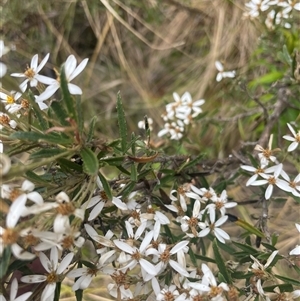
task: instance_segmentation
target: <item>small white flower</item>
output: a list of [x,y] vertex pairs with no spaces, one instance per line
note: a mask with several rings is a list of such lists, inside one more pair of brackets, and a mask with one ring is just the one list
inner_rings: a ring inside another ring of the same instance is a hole
[[[18,296],[17,298],[18,288],[18,281],[15,277],[11,283],[10,293],[10,297],[9,301],[24,301],[28,300],[28,299],[32,294],[32,292],[28,292]],[[0,294],[0,301],[6,301],[6,300],[3,295]]]
[[[183,260],[178,259],[178,255],[182,257],[182,253],[180,251],[184,250],[187,251],[188,249],[187,245],[189,244],[189,241],[180,241],[174,246],[170,249],[170,247],[165,244],[161,243],[158,245],[157,249],[153,248],[149,248],[146,252],[146,255],[154,255],[155,259],[155,261],[160,261],[156,264],[155,269],[157,270],[157,274],[159,274],[165,271],[168,264],[176,271],[181,275],[186,276],[184,277],[189,277],[189,273],[187,272],[186,267],[178,262]],[[171,259],[172,254],[173,255],[177,255],[177,261]]]
[[[99,178],[98,176],[96,182],[99,189],[99,191],[97,191],[97,195],[91,198],[86,207],[85,203],[83,206],[84,207],[87,209],[94,207],[90,212],[88,220],[90,221],[96,218],[101,212],[105,204],[109,199],[103,187],[103,185]],[[117,204],[119,199],[113,196],[112,202],[114,203],[115,201]]]
[[227,221],[228,217],[228,215],[223,216],[220,218],[215,222],[215,215],[209,215],[210,217],[210,223],[206,222],[200,222],[199,225],[202,230],[199,232],[198,237],[203,237],[207,236],[210,232],[213,232],[216,237],[221,243],[225,243],[225,240],[229,240],[230,238],[230,236],[223,230],[219,228],[222,225]]
[[273,155],[276,151],[277,152],[281,150],[277,148],[272,150],[273,133],[270,137],[268,144],[268,146],[265,150],[262,146],[258,145],[256,145],[254,149],[258,151],[259,151],[258,156],[259,157],[261,166],[267,166],[269,163],[269,161],[275,162],[276,161],[276,157]]
[[223,300],[223,298],[219,299],[218,297],[222,296],[223,291],[228,291],[229,289],[228,285],[227,284],[223,282],[218,285],[216,280],[212,272],[207,265],[203,263],[201,267],[203,273],[203,277],[201,282],[192,282],[188,283],[189,286],[201,292],[202,293],[208,294],[212,294],[214,296],[212,300]]
[[[274,185],[287,192],[291,192],[291,188],[289,185],[289,183],[284,180],[278,178],[282,171],[282,167],[283,167],[282,163],[279,164],[271,167],[267,169],[266,168],[266,173],[263,173],[260,175],[265,179],[263,180],[257,180],[251,183],[252,186],[259,186],[263,185],[268,184],[267,188],[265,192],[265,199],[268,200],[272,196]],[[267,172],[270,172],[270,170],[274,171],[274,174],[267,174]]]
[[[67,59],[64,66],[65,73],[67,82],[68,82],[68,87],[70,94],[75,95],[79,95],[83,94],[81,88],[74,84],[70,83],[70,82],[82,72],[86,66],[88,62],[88,58],[84,59],[76,68],[77,62],[77,61],[74,55],[70,55]],[[36,99],[36,102],[41,102],[50,98],[60,87],[60,83],[59,79],[52,79],[46,78],[48,79],[42,82],[48,85],[49,85],[45,90],[44,92],[39,95]]]
[[216,77],[216,81],[220,82],[223,78],[234,78],[236,74],[236,72],[235,70],[231,71],[224,71],[224,68],[221,62],[220,61],[216,61],[215,64],[217,70],[219,71]]
[[72,279],[77,278],[77,279],[72,287],[72,290],[75,291],[79,289],[84,289],[88,288],[92,280],[100,271],[105,274],[112,274],[114,270],[106,266],[116,258],[114,256],[115,250],[111,250],[100,257],[98,261],[95,265],[94,268],[87,267],[79,268],[73,270],[68,273],[67,276]]
[[300,131],[296,132],[292,126],[288,123],[287,124],[287,125],[292,133],[293,135],[293,137],[288,135],[283,136],[283,138],[289,141],[293,141],[292,142],[288,148],[288,152],[291,152],[295,150],[298,146],[300,142]]
[[59,259],[57,247],[52,247],[50,253],[50,261],[44,253],[40,252],[39,257],[41,263],[48,274],[46,275],[30,275],[21,277],[21,281],[25,283],[38,283],[45,282],[47,283],[42,293],[41,297],[41,301],[46,301],[53,300],[56,287],[56,283],[62,281],[64,277],[63,273],[67,270],[74,256],[74,253],[70,253],[65,256],[59,264],[58,263]]
[[47,62],[49,58],[49,53],[48,53],[38,66],[38,54],[34,55],[31,61],[30,67],[27,67],[27,70],[23,73],[12,73],[11,76],[15,77],[26,78],[24,82],[20,85],[21,90],[24,91],[27,89],[28,82],[29,82],[31,87],[36,87],[38,84],[38,82],[42,82],[42,83],[48,80],[49,80],[49,78],[38,74],[40,72]]
[[154,265],[152,264],[144,258],[143,258],[147,249],[150,245],[150,243],[153,237],[153,231],[149,231],[145,236],[142,242],[141,243],[139,248],[135,247],[133,247],[127,243],[123,241],[119,240],[115,240],[113,241],[117,248],[118,248],[122,251],[130,255],[130,258],[125,266],[119,269],[121,271],[125,271],[128,269],[132,270],[135,267],[139,264],[141,269],[142,276],[144,281],[148,281],[157,274],[157,271]]

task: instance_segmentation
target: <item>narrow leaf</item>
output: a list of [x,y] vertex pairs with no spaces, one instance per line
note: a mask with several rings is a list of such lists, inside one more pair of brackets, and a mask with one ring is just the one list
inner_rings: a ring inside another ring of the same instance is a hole
[[89,131],[87,137],[86,142],[90,142],[93,138],[94,134],[95,125],[97,121],[97,116],[94,116],[91,121],[89,127]]
[[90,175],[93,175],[97,174],[99,168],[99,164],[96,156],[94,152],[92,152],[89,148],[85,147],[81,150],[80,154],[82,158],[83,162],[83,164],[84,172]]
[[286,284],[292,284],[290,285],[300,286],[300,281],[296,279],[291,279],[293,278],[286,277],[279,275],[273,275],[277,278],[281,280]]
[[220,272],[225,279],[227,284],[232,284],[232,280],[227,270],[224,260],[221,256],[220,252],[219,251],[218,245],[215,238],[213,243],[213,247],[214,255],[216,262],[217,265]]
[[136,182],[137,182],[137,172],[136,165],[133,163],[131,166],[131,181]]
[[252,225],[243,220],[239,219],[234,223],[238,225],[249,232],[249,233],[254,234],[258,236],[263,238],[265,237],[263,233],[255,227]]
[[106,179],[99,170],[98,174],[101,182],[103,186],[103,188],[108,198],[111,200],[113,196],[112,195],[111,189],[109,184]]
[[51,157],[59,154],[65,152],[65,150],[57,148],[50,148],[46,149],[42,149],[38,151],[33,153],[30,155],[30,159],[41,159]]
[[63,98],[63,102],[65,103],[69,117],[77,121],[78,122],[76,114],[74,100],[69,91],[68,87],[68,83],[66,77],[65,71],[65,67],[64,63],[61,67],[60,78],[60,84]]
[[120,92],[118,92],[117,97],[117,113],[118,119],[119,131],[121,142],[121,148],[124,154],[126,152],[127,142],[127,125],[124,111],[121,97]]
[[10,261],[11,254],[11,250],[10,247],[5,247],[7,248],[4,248],[0,262],[0,278],[1,278],[6,274]]
[[61,101],[53,101],[50,107],[50,108],[53,112],[57,118],[57,119],[62,126],[69,126],[69,122],[68,124],[67,119],[69,117],[63,105],[63,102]]

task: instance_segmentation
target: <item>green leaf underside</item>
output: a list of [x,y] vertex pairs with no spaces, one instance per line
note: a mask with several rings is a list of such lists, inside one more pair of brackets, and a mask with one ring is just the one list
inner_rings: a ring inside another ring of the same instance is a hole
[[84,147],[80,152],[83,162],[83,166],[84,172],[88,174],[89,175],[93,175],[97,174],[99,168],[99,164],[96,156],[94,152],[93,152],[88,148]]

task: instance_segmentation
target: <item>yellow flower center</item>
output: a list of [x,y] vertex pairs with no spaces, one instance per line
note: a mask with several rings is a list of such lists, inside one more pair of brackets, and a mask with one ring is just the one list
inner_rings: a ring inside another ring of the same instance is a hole
[[58,280],[58,274],[57,276],[55,272],[51,272],[51,273],[47,275],[47,277],[46,281],[49,283],[54,283],[58,282],[59,278]]
[[15,100],[13,96],[8,96],[7,94],[7,99],[6,100],[8,104],[12,104],[15,103]]
[[24,74],[27,78],[32,79],[34,78],[35,74],[34,70],[31,68],[27,67],[27,69],[24,73]]

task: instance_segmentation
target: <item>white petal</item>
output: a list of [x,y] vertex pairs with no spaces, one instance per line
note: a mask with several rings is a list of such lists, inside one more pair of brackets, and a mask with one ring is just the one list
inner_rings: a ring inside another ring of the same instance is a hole
[[108,259],[111,259],[112,255],[115,254],[116,251],[114,250],[112,250],[102,255],[99,261],[99,264],[102,266],[106,263]]
[[32,292],[29,292],[25,293],[21,295],[12,301],[24,301],[28,300],[28,299],[32,294]]
[[58,268],[57,269],[57,274],[61,274],[67,269],[71,262],[74,256],[74,253],[70,253],[66,255],[61,262]]
[[8,228],[14,228],[16,225],[25,208],[25,204],[27,199],[26,196],[26,194],[21,194],[23,195],[18,196],[16,200],[14,201],[10,207],[9,211],[6,218],[6,224]]
[[70,83],[68,83],[68,87],[70,94],[75,95],[82,95],[82,91],[81,88],[74,84]]
[[274,250],[268,259],[265,265],[264,264],[264,268],[267,268],[272,262],[279,251],[277,249],[275,252]]
[[[42,252],[39,255],[40,261],[46,271],[49,273],[51,272],[51,268],[52,266],[51,262],[46,255]],[[51,252],[52,250],[54,248],[51,248]]]
[[181,275],[186,276],[184,277],[189,277],[189,274],[184,267],[183,267],[177,262],[173,260],[170,260],[169,263],[171,267],[175,270]]
[[43,291],[42,295],[41,296],[41,301],[48,301],[53,300],[54,296],[55,289],[56,287],[56,283],[51,283],[47,284]]
[[113,241],[116,246],[121,250],[127,253],[132,254],[135,252],[135,249],[131,247],[131,246],[124,242],[119,240],[115,240]]
[[20,280],[25,283],[40,283],[46,281],[47,277],[48,276],[40,275],[29,275],[27,276],[22,276]]
[[182,241],[178,243],[170,250],[170,254],[172,254],[172,255],[177,253],[180,249],[181,250],[186,247],[189,243],[189,241]]
[[126,203],[122,202],[119,198],[113,198],[112,203],[118,207],[118,208],[122,210],[126,210],[128,209]]
[[44,92],[39,95],[35,100],[37,102],[41,102],[48,99],[52,96],[53,96],[55,92],[59,89],[59,84],[60,83],[56,82],[54,84],[47,87]]
[[77,63],[77,61],[74,55],[69,55],[69,56],[66,61],[64,66],[65,70],[66,77],[69,82],[69,78],[74,71],[76,67]]
[[12,250],[12,252],[16,258],[24,260],[31,260],[36,257],[35,256],[35,255],[23,250],[20,246],[15,243],[11,246]]
[[139,261],[140,264],[143,269],[149,274],[154,276],[158,274],[157,273],[155,266],[151,264],[151,263],[146,260],[142,258]]
[[223,72],[224,69],[223,66],[220,61],[216,61],[215,64],[216,69],[221,72]]
[[38,205],[42,205],[43,203],[43,199],[41,195],[37,192],[33,191],[34,192],[31,192],[27,194],[27,198],[32,201]]
[[78,268],[76,269],[71,271],[67,274],[67,278],[68,277],[72,279],[80,277],[84,275],[88,272],[87,268]]
[[294,151],[298,146],[299,142],[295,142],[297,141],[294,142],[289,146],[287,151],[290,152]]
[[87,64],[89,59],[87,58],[85,59],[79,64],[75,70],[70,76],[68,79],[70,81],[72,80],[77,76],[83,71]]
[[270,199],[271,196],[273,191],[273,185],[268,185],[268,186],[265,192],[265,198],[266,200]]
[[14,278],[11,284],[10,295],[10,300],[14,300],[17,294],[18,290],[18,280],[15,278]]
[[7,68],[5,64],[1,62],[0,63],[0,78],[1,78],[6,74],[7,70]]
[[37,73],[44,67],[47,62],[49,58],[49,55],[51,54],[48,53],[43,60],[42,60],[37,69],[36,72]]
[[101,212],[103,208],[105,203],[104,201],[100,201],[92,210],[89,216],[88,220],[90,221],[96,218]]
[[30,67],[31,68],[34,70],[36,70],[38,63],[38,54],[35,54],[32,58],[31,62]]
[[[143,252],[148,248],[153,237],[153,230],[151,231],[149,231],[144,238],[141,244],[139,249],[141,253],[145,253]],[[145,221],[145,225],[147,224]]]

